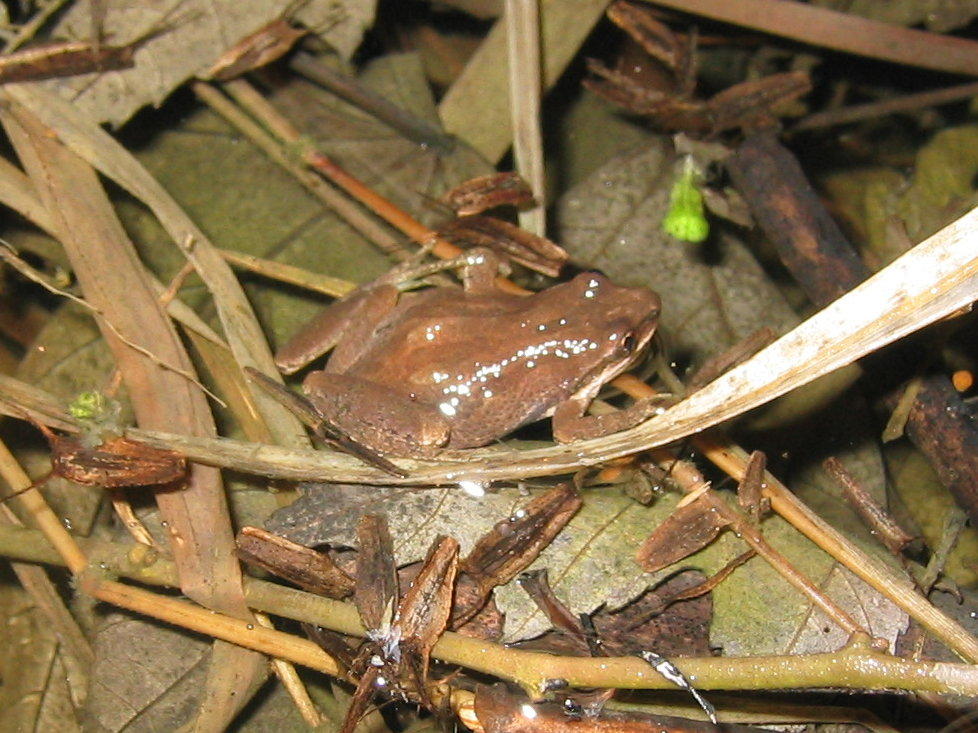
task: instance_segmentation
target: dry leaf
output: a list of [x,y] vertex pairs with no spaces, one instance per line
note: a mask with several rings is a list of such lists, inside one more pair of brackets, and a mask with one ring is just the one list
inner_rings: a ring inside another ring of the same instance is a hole
[[709,499],[705,496],[701,496],[694,501],[679,508],[649,536],[636,553],[636,560],[647,572],[655,572],[685,558],[704,547],[715,539],[728,522],[714,510]]
[[[5,649],[0,661],[0,707],[3,730],[18,731],[51,731],[58,733],[81,730],[81,711],[75,709],[68,675],[58,652],[58,639],[44,615],[35,608],[29,596],[22,588],[7,581],[0,588],[0,617],[5,621],[0,627],[0,648]],[[84,694],[83,690],[73,694]]]
[[[287,0],[218,0],[214,2],[199,0],[137,0],[105,0],[102,33],[108,43],[119,47],[149,33],[156,33],[135,51],[135,68],[39,82],[44,88],[58,92],[95,121],[121,125],[145,105],[159,106],[176,87],[213,66],[219,56],[245,37],[283,14],[291,6]],[[298,15],[298,19],[313,28],[324,28],[323,38],[347,57],[355,50],[366,27],[373,20],[373,1],[311,0]],[[73,4],[52,29],[53,37],[83,40],[91,40],[91,0]]]

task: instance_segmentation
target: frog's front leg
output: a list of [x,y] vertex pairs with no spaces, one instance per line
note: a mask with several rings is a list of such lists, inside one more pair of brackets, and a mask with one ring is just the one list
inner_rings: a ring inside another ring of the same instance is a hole
[[587,416],[586,412],[592,400],[592,396],[575,396],[558,405],[554,411],[552,419],[554,437],[557,442],[565,443],[599,437],[631,428],[656,414],[660,410],[663,400],[657,397],[639,399],[626,408],[605,414]]
[[402,393],[375,382],[341,374],[318,371],[310,374],[302,385],[310,402],[331,426],[354,441],[384,454],[414,457],[432,457],[449,441],[450,425],[434,406],[405,397]]

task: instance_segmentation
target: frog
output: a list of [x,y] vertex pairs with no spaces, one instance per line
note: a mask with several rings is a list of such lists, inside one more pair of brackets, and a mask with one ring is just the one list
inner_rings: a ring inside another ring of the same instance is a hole
[[474,248],[442,267],[459,267],[463,287],[433,287],[401,293],[400,285],[408,274],[395,271],[331,304],[279,350],[275,363],[284,374],[293,374],[331,350],[324,367],[307,374],[302,389],[317,414],[338,433],[380,455],[432,459],[444,451],[485,446],[530,423],[550,417],[556,442],[567,443],[628,428],[656,413],[657,401],[644,398],[613,414],[590,415],[586,412],[603,385],[633,365],[649,344],[656,329],[661,299],[648,288],[619,286],[600,273],[589,271],[526,296],[500,287],[500,259],[490,250]]

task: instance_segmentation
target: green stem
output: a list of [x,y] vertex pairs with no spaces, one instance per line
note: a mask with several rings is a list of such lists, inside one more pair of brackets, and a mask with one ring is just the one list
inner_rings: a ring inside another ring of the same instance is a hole
[[[682,658],[675,661],[692,683],[702,689],[753,690],[823,687],[858,689],[900,688],[909,690],[978,695],[978,665],[909,661],[875,651],[863,635],[855,635],[853,642],[837,652],[787,656]],[[533,696],[540,697],[547,680],[562,678],[572,687],[602,687],[626,689],[672,689],[672,685],[637,657],[603,658],[569,657],[519,650],[449,632],[436,644],[433,653],[438,659],[519,683]],[[361,636],[365,633],[354,606],[261,580],[246,579],[245,596],[249,606],[267,613],[317,624],[343,633]],[[95,540],[79,540],[91,560],[107,570],[151,585],[176,585],[176,575],[172,563],[161,559],[142,564],[132,548]],[[16,527],[0,527],[0,554],[21,561],[63,564],[61,559],[39,531]]]

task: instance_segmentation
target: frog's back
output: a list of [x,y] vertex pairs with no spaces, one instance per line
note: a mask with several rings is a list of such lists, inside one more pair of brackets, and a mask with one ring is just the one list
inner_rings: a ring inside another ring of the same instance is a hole
[[574,318],[557,315],[539,307],[539,299],[503,294],[482,296],[453,291],[427,291],[378,329],[372,347],[351,371],[362,378],[383,383],[446,417],[451,426],[449,448],[463,448],[484,445],[520,426],[548,416],[556,405],[575,393],[582,375],[590,371],[597,346],[586,334],[594,332],[584,316]]

